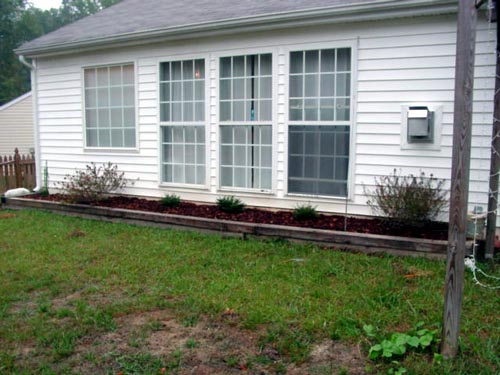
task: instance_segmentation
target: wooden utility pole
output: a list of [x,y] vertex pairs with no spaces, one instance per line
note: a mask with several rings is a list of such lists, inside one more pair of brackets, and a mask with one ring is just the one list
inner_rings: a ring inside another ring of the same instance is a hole
[[497,36],[495,55],[496,53],[496,74],[495,83],[493,121],[491,149],[490,171],[489,182],[488,211],[487,218],[486,241],[485,256],[493,258],[494,253],[497,215],[499,182],[500,162],[500,30],[498,26],[498,5],[495,0],[495,8],[497,24]]
[[457,39],[455,81],[454,114],[453,137],[452,168],[450,199],[447,269],[445,284],[444,313],[441,352],[445,358],[451,358],[457,355],[463,287],[467,215],[471,141],[475,46],[477,15],[477,0],[459,0],[458,6]]

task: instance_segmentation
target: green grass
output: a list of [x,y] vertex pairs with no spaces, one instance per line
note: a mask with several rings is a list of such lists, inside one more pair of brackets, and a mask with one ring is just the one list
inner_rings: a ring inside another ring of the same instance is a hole
[[[238,328],[258,331],[261,345],[271,345],[290,361],[299,362],[307,360],[312,345],[328,338],[361,345],[366,355],[368,343],[362,331],[363,324],[372,324],[381,332],[405,331],[424,320],[427,327],[439,328],[442,318],[443,291],[445,264],[441,261],[385,256],[379,257],[324,250],[315,246],[291,244],[285,241],[244,241],[220,236],[107,223],[66,217],[35,211],[21,211],[12,218],[0,220],[0,374],[73,374],[75,348],[87,338],[115,331],[118,317],[137,312],[170,308],[180,323],[187,327],[196,325],[201,316],[216,321],[227,308],[238,315]],[[500,368],[500,326],[498,315],[500,308],[499,292],[475,287],[468,273],[465,285],[461,332],[461,356],[453,361],[432,364],[432,357],[418,353],[409,355],[402,363],[412,374],[496,374]],[[126,369],[131,374],[157,373],[160,368],[174,369],[181,365],[181,351],[170,358],[158,358],[149,352],[134,356],[108,353],[114,370]],[[130,339],[132,345],[141,345],[142,337],[160,328],[152,321],[146,330]],[[19,356],[19,348],[30,347],[36,360],[27,361]],[[371,373],[385,373],[386,367],[370,362]],[[416,271],[423,275],[407,281],[403,276]],[[193,337],[182,350],[197,346]],[[235,365],[235,358],[229,355],[226,362]],[[99,361],[88,354],[86,361]]]

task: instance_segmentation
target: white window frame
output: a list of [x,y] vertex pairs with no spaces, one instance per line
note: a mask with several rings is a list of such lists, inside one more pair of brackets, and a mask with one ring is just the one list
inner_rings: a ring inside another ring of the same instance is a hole
[[[216,169],[217,191],[223,193],[243,193],[257,195],[275,195],[277,179],[277,143],[278,131],[277,133],[278,111],[278,60],[279,56],[277,47],[270,47],[266,48],[258,48],[236,49],[215,52],[212,57],[216,62],[215,72],[216,88],[215,98],[216,122]],[[260,55],[263,54],[271,54],[272,58],[272,80],[271,87],[272,91],[271,96],[272,103],[271,108],[271,121],[220,121],[220,71],[221,67],[220,60],[224,57],[231,57],[253,55]],[[257,189],[222,186],[221,173],[221,134],[220,127],[225,125],[243,126],[256,125],[264,125],[271,126],[272,145],[271,156],[272,154],[271,171],[271,189]]]
[[[304,44],[298,44],[288,45],[283,48],[285,55],[285,82],[284,86],[285,106],[285,141],[284,148],[285,152],[284,163],[284,187],[285,197],[296,198],[307,198],[308,200],[329,201],[353,201],[355,194],[355,173],[354,169],[356,164],[355,159],[355,145],[357,102],[358,56],[358,44],[357,40],[344,40],[346,41],[324,42],[319,42]],[[303,51],[310,51],[326,49],[340,49],[343,48],[351,48],[351,80],[350,84],[351,98],[350,121],[290,121],[290,110],[289,106],[290,98],[289,92],[290,88],[290,57],[292,52]],[[347,182],[347,192],[346,196],[335,196],[297,193],[289,192],[288,182],[289,176],[289,127],[294,125],[331,126],[340,125],[349,126],[349,156]]]
[[[139,127],[139,107],[138,88],[139,84],[138,79],[138,64],[137,60],[127,60],[123,61],[112,61],[104,63],[84,65],[80,68],[81,95],[82,101],[82,128],[83,150],[86,153],[91,153],[97,155],[101,153],[106,155],[115,153],[119,155],[124,154],[134,154],[140,152]],[[86,106],[85,92],[86,88],[85,83],[85,70],[89,69],[106,68],[123,65],[133,65],[134,71],[134,110],[135,132],[135,147],[107,147],[87,146],[87,139]]]
[[[178,191],[205,190],[209,190],[210,184],[210,115],[210,86],[211,82],[210,71],[210,59],[208,54],[178,54],[161,57],[157,60],[156,69],[157,81],[156,79],[157,111],[157,129],[158,139],[157,165],[158,187],[172,189]],[[205,117],[204,121],[193,121],[189,122],[171,121],[172,122],[161,121],[160,100],[161,102],[160,91],[161,64],[167,62],[184,61],[187,60],[204,60],[205,78],[204,105]],[[193,184],[170,182],[163,181],[163,146],[162,127],[171,126],[204,126],[205,132],[205,184]]]

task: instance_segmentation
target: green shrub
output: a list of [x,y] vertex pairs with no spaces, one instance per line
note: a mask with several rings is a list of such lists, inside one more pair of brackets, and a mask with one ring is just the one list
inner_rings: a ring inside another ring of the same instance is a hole
[[391,175],[375,178],[375,190],[371,193],[365,189],[365,194],[370,195],[367,204],[371,207],[375,214],[383,216],[391,219],[397,223],[420,226],[436,218],[439,213],[447,204],[447,191],[443,188],[444,184],[444,180],[435,178],[432,174],[427,178],[423,171],[419,176],[409,175],[403,176],[397,173],[396,168]]
[[219,197],[217,200],[217,204],[220,210],[221,210],[227,213],[239,213],[243,212],[246,206],[241,200],[233,196],[229,196],[225,197]]
[[95,163],[91,163],[91,165],[87,165],[85,170],[76,171],[74,175],[66,175],[63,182],[59,183],[66,196],[65,200],[72,203],[90,203],[99,201],[107,198],[110,193],[117,192],[123,189],[127,183],[123,172],[118,172],[118,167],[109,162],[98,167]]
[[161,199],[161,204],[166,207],[172,208],[177,207],[180,205],[181,201],[180,197],[174,194],[168,194]]
[[298,205],[294,208],[293,213],[294,220],[295,219],[301,221],[309,220],[313,220],[318,219],[319,215],[317,211],[316,206],[312,206],[311,204],[301,204],[303,205]]

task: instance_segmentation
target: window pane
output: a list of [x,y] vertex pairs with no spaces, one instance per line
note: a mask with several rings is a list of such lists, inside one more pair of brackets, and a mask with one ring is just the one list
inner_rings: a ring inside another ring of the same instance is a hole
[[97,129],[87,129],[86,136],[86,142],[88,147],[98,147],[97,133]]
[[96,107],[97,105],[97,99],[96,90],[94,89],[86,89],[85,92],[85,102],[86,108],[92,107]]
[[335,70],[335,50],[333,49],[330,49],[326,50],[322,50],[321,53],[321,72],[334,72]]
[[194,121],[194,116],[193,109],[194,111],[193,105],[194,104],[189,102],[183,104],[183,121]]
[[93,128],[97,127],[97,110],[93,109],[88,109],[85,114],[86,118],[86,120],[87,128]]
[[107,88],[99,88],[97,92],[97,98],[98,106],[102,108],[103,107],[108,107],[109,105],[109,89]]
[[111,111],[111,127],[123,127],[123,121],[122,112],[123,112],[121,108],[112,108]]
[[135,88],[132,86],[127,86],[123,87],[123,105],[126,106],[131,106],[135,107]]
[[186,101],[191,101],[193,100],[194,88],[193,82],[183,82],[183,100]]
[[298,97],[303,97],[303,76],[301,75],[299,76],[290,76],[290,85],[289,94],[291,98]]
[[233,116],[232,120],[235,121],[244,121],[245,117],[244,108],[245,108],[244,103],[243,101],[236,101],[234,102],[233,103]]
[[270,54],[262,54],[264,55],[260,55],[260,75],[271,75],[272,73],[272,55]]
[[271,98],[272,96],[272,79],[273,78],[270,77],[266,78],[261,78],[260,81],[260,98]]
[[350,71],[351,67],[351,50],[348,48],[344,48],[342,49],[338,49],[337,52],[337,71]]
[[117,107],[117,106],[121,107],[122,105],[122,88],[120,87],[112,87],[110,90],[110,105],[113,107]]
[[306,51],[305,54],[305,71],[306,73],[317,72],[319,71],[319,51],[315,50],[316,51]]
[[350,74],[348,73],[344,73],[340,74],[337,74],[336,96],[350,96]]
[[336,120],[339,121],[349,121],[350,115],[350,100],[348,99],[337,99],[336,102]]
[[115,86],[120,86],[122,83],[122,77],[121,66],[113,66],[115,67],[110,67],[110,85]]
[[160,101],[166,102],[164,101],[170,101],[170,84],[168,83],[161,83],[160,86]]
[[316,75],[308,75],[306,76],[305,77],[305,97],[318,97],[319,95],[318,76]]
[[169,121],[171,120],[170,115],[170,107],[169,103],[163,103],[165,104],[160,104],[160,121]]
[[306,121],[317,121],[318,119],[318,99],[306,99],[305,102],[305,110],[304,112]]
[[304,101],[300,99],[291,99],[290,102],[290,121],[299,121],[303,119],[303,111]]
[[108,68],[98,68],[97,71],[97,85],[100,87],[107,87],[109,84]]
[[84,83],[86,88],[96,87],[97,82],[96,77],[96,70],[94,69],[85,69],[84,74]]
[[205,82],[203,81],[196,81],[195,84],[195,100],[204,100],[205,94]]
[[320,120],[323,121],[333,121],[334,119],[334,110],[335,106],[334,103],[334,99],[321,99],[320,102]]
[[195,78],[198,79],[204,79],[205,77],[205,71],[204,60],[202,59],[197,59],[199,60],[195,60]]
[[[321,77],[321,96],[324,97],[332,97],[334,96],[335,86],[335,75],[333,74],[322,74]],[[336,94],[339,95],[341,94]]]
[[203,121],[205,120],[204,113],[204,102],[196,102],[195,105],[195,121]]
[[122,68],[123,80],[123,84],[128,84],[133,85],[135,81],[134,78],[134,67],[131,63],[131,65],[123,65]]
[[176,61],[171,63],[171,70],[172,80],[181,80],[182,78],[182,70],[181,63],[180,61]]
[[224,57],[226,58],[221,58],[220,63],[220,76],[223,77],[230,77],[232,76],[231,71],[231,57]]
[[187,60],[182,62],[183,66],[183,80],[190,80],[194,78],[193,70],[194,68],[194,64],[192,60]]
[[226,80],[226,79],[220,81],[220,99],[223,100],[231,99],[231,85],[232,81],[230,80]]
[[301,51],[299,52],[292,52],[290,55],[290,73],[303,73],[303,52]]
[[112,129],[111,132],[111,146],[114,147],[124,147],[123,136],[123,131],[120,129]]
[[231,74],[235,77],[240,77],[244,76],[245,68],[244,64],[245,60],[245,56],[235,56],[237,57],[233,57],[233,74]]
[[136,140],[135,142],[136,133],[135,129],[125,129],[123,130],[124,134],[124,147],[135,147],[135,146]]
[[272,102],[271,100],[267,100],[265,101],[261,101],[259,102],[260,106],[259,115],[259,120],[262,121],[271,121],[272,119]]
[[243,99],[245,96],[245,92],[244,88],[245,80],[243,79],[234,79],[233,82],[233,93],[232,98],[235,99]]
[[105,130],[100,129],[98,130],[99,142],[99,147],[110,147],[111,145],[110,133],[110,129],[103,129]]
[[166,62],[167,63],[161,63],[160,66],[160,80],[163,81],[169,81],[170,79],[170,63]]

